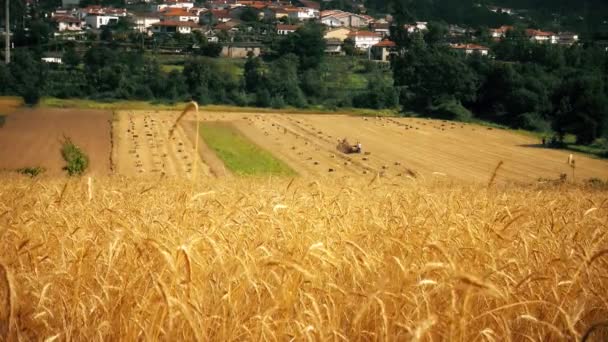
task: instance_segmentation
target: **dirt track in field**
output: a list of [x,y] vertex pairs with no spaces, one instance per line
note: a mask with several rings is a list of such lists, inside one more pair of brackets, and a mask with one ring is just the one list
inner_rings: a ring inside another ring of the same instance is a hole
[[196,164],[197,174],[201,176],[210,176],[211,172],[208,166],[202,162],[200,156],[193,156],[193,137],[188,137],[182,126],[178,125],[172,137],[169,139],[169,131],[180,113],[156,111],[118,111],[113,130],[115,139],[113,158],[115,165],[115,171],[120,174],[128,176],[151,176],[164,174],[168,176],[183,177],[191,177]]
[[111,124],[112,114],[108,111],[72,109],[22,109],[14,112],[6,118],[4,126],[0,128],[0,169],[14,170],[19,168],[32,167],[45,167],[47,174],[54,175],[63,174],[64,161],[61,155],[61,141],[64,136],[70,137],[74,143],[83,149],[89,157],[90,162],[88,173],[93,174],[109,174],[111,167],[110,161],[111,149]]
[[[300,174],[325,177],[371,174],[380,173],[388,177],[405,177],[414,175],[426,178],[443,178],[466,181],[487,182],[499,161],[504,162],[497,175],[497,181],[535,182],[540,178],[557,179],[561,173],[566,173],[570,179],[573,172],[567,164],[569,152],[538,147],[539,142],[533,138],[509,131],[484,127],[476,125],[445,121],[410,118],[367,118],[336,115],[283,114],[202,113],[204,120],[215,121],[231,121],[247,136],[257,144],[267,149],[286,162]],[[608,179],[608,161],[596,159],[580,154],[575,154],[576,160],[575,178],[579,180],[593,178]],[[362,143],[364,154],[345,155],[336,150],[337,140],[346,137],[353,144],[358,140]]]

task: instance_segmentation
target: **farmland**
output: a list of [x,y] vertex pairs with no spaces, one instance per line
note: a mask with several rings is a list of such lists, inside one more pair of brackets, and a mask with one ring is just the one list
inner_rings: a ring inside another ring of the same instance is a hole
[[[0,173],[0,266],[0,340],[186,340],[423,340],[581,340],[607,340],[608,236],[604,231],[608,220],[607,184],[608,162],[576,153],[576,169],[566,163],[570,152],[540,148],[536,137],[478,125],[410,118],[209,110],[201,111],[202,129],[197,133],[194,114],[187,114],[169,135],[180,112],[149,108],[145,103],[125,110],[57,109],[23,109],[10,114],[0,132],[0,160],[8,170],[26,166],[44,166],[50,170],[42,177],[32,178],[8,172]],[[92,168],[85,177],[61,177],[60,147],[55,141],[65,133],[90,155]],[[361,141],[364,153],[345,155],[336,150],[337,140]],[[194,147],[200,135],[198,155]]]
[[113,114],[109,111],[89,110],[35,109],[20,109],[7,115],[4,124],[0,129],[0,170],[12,170],[31,167],[43,167],[49,175],[59,175],[63,173],[62,169],[65,165],[60,153],[63,137],[70,137],[74,143],[83,148],[90,156],[90,173],[97,175],[108,175],[111,171],[111,129],[110,122]]

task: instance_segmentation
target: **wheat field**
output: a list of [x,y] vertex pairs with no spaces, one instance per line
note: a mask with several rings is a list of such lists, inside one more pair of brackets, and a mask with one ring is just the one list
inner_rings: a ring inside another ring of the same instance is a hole
[[14,341],[322,341],[445,341],[606,340],[608,328],[602,322],[608,315],[608,192],[574,185],[484,186],[411,179],[397,184],[382,178],[350,178],[316,181],[303,179],[251,178],[212,179],[193,185],[185,180],[136,180],[126,178],[38,179],[3,174],[0,184],[0,339]]

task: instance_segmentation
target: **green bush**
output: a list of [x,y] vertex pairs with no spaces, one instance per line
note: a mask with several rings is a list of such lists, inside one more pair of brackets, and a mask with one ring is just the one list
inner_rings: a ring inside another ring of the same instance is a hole
[[70,176],[83,174],[86,170],[89,164],[89,160],[87,155],[67,137],[65,137],[62,146],[61,152],[63,157],[67,164],[64,168]]
[[33,178],[46,171],[45,170],[45,169],[41,167],[24,167],[26,168],[21,168],[16,171],[24,175],[27,175]]
[[550,121],[547,120],[537,113],[525,113],[520,115],[519,120],[519,125],[524,129],[529,130],[546,133],[552,132],[551,125]]
[[472,120],[473,116],[471,112],[467,109],[458,101],[452,99],[448,100],[439,101],[438,104],[429,107],[429,113],[431,117],[440,119],[449,120],[468,122]]

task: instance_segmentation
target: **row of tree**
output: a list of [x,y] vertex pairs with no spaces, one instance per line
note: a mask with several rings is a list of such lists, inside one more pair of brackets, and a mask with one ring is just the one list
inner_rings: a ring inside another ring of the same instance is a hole
[[519,32],[510,33],[507,37],[494,45],[495,59],[474,54],[469,56],[455,52],[429,31],[426,35],[412,34],[399,30],[393,33],[399,47],[392,64],[395,86],[400,90],[400,102],[409,110],[443,118],[467,120],[473,117],[502,124],[512,127],[555,132],[560,140],[567,134],[575,134],[579,143],[588,144],[600,137],[608,137],[608,55],[605,50],[592,45],[567,47],[547,44],[532,43]]

